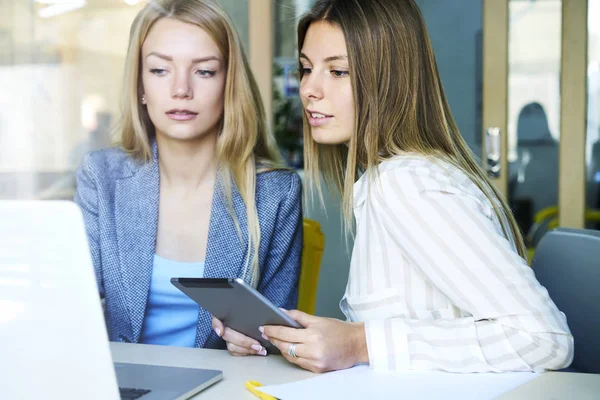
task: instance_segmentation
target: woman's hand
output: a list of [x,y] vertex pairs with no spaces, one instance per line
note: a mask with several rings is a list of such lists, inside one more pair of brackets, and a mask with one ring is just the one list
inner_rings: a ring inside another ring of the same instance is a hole
[[[306,329],[297,329],[278,326],[266,326],[260,328],[264,337],[280,349],[283,356],[289,361],[313,372],[319,373],[348,368],[362,362],[369,362],[363,323],[348,323],[336,319],[317,317],[296,310],[285,312]],[[291,344],[295,344],[295,357],[289,354]]]
[[236,356],[257,355],[266,356],[267,354],[266,350],[259,342],[225,326],[223,324],[219,319],[213,317],[212,322],[212,327],[216,334],[221,337],[226,341],[228,350],[232,355]]

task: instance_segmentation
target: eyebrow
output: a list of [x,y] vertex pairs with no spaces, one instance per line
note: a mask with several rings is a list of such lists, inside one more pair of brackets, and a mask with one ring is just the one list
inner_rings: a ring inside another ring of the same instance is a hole
[[[329,62],[343,60],[348,60],[348,57],[345,55],[334,55],[336,56],[331,56],[324,59],[323,61],[325,62]],[[307,60],[310,61],[310,58],[303,53],[301,52],[299,57]]]
[[[149,53],[146,57],[146,59],[151,56],[155,56],[164,60],[169,61],[173,61],[173,59],[171,56],[155,52],[154,51]],[[198,63],[213,60],[220,62],[219,58],[215,56],[208,56],[206,57],[196,58],[192,60],[192,63]]]

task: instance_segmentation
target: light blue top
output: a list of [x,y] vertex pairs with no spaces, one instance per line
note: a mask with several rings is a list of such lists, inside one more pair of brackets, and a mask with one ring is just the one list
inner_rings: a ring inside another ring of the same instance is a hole
[[149,296],[142,331],[141,343],[186,347],[194,347],[199,309],[198,305],[173,285],[169,282],[172,277],[202,278],[204,274],[204,262],[191,263],[187,262],[179,262],[165,259],[155,254]]

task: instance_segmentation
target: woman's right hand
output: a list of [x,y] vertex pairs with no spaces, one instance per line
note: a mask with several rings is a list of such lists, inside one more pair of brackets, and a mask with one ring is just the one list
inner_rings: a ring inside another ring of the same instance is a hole
[[266,356],[267,354],[266,349],[257,341],[225,326],[219,319],[213,317],[212,322],[212,327],[216,334],[226,341],[228,351],[235,356],[240,356],[255,355]]

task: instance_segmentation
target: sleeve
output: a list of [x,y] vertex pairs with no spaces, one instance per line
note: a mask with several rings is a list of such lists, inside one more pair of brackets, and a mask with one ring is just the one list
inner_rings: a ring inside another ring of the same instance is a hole
[[430,319],[392,318],[364,321],[370,363],[373,368],[392,369],[443,370],[453,372],[539,371],[565,368],[571,363],[573,356],[573,341],[564,314],[558,310],[546,290],[536,279],[533,271],[519,255],[493,222],[493,210],[469,193],[456,188],[428,173],[393,170],[381,176],[381,186],[373,192],[372,205],[368,211],[380,223],[379,228],[400,257],[404,257],[417,272],[461,311],[455,319]]
[[104,289],[100,252],[100,233],[98,217],[98,194],[93,171],[90,160],[90,155],[87,155],[78,170],[76,176],[77,187],[74,201],[78,205],[82,212],[92,259],[95,271],[96,279],[100,296],[104,298]]
[[294,173],[292,177],[289,189],[281,202],[277,217],[274,233],[267,256],[261,270],[261,278],[257,289],[276,305],[286,309],[296,309],[298,298],[298,283],[300,274],[301,256],[303,242],[302,195],[302,188],[300,178]]

